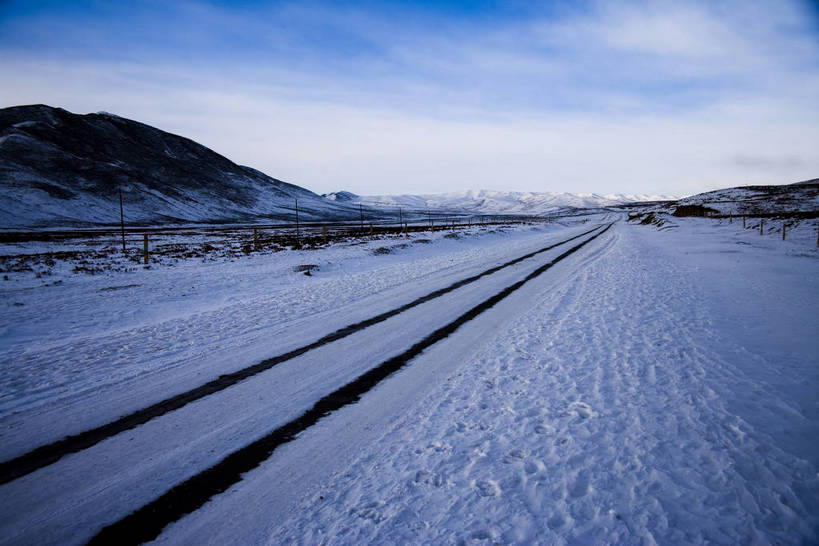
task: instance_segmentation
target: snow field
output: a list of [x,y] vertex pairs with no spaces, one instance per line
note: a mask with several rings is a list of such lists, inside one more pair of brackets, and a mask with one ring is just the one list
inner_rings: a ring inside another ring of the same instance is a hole
[[[158,542],[201,541],[214,544],[229,537],[260,543],[346,544],[365,543],[672,543],[676,544],[811,543],[819,530],[817,375],[817,325],[813,318],[819,294],[819,268],[815,253],[772,245],[695,220],[681,220],[674,232],[620,223],[612,236],[579,254],[576,267],[558,266],[522,295],[532,305],[482,318],[494,325],[471,337],[472,349],[457,344],[457,334],[437,345],[353,407],[345,408],[309,430],[224,495],[167,529]],[[279,500],[295,493],[301,500],[293,507]]]
[[[0,524],[4,535],[19,540],[83,542],[104,524],[112,522],[156,497],[172,485],[217,462],[229,453],[295,417],[310,406],[316,399],[404,349],[479,300],[520,278],[538,264],[566,249],[556,249],[550,253],[521,263],[409,311],[328,346],[319,348],[227,390],[215,394],[132,430],[121,434],[4,486],[4,493],[16,499],[15,507]],[[62,417],[56,424],[50,410],[31,410],[11,439],[32,442],[26,432],[38,438],[63,431],[70,426],[87,428],[94,417],[82,412],[91,404],[99,403],[92,395],[61,404]],[[551,237],[555,242],[588,230],[590,225],[563,230],[554,236],[540,234],[536,248],[543,248]],[[437,289],[449,273],[441,271],[434,284]],[[517,234],[522,240],[530,237],[524,231]],[[510,258],[508,245],[504,252],[504,261]],[[371,305],[365,308],[368,317],[373,314]],[[113,407],[112,395],[108,394],[108,405]],[[479,271],[488,266],[481,260]],[[448,260],[441,269],[450,269]],[[65,409],[77,408],[73,415]],[[461,270],[456,279],[464,277]]]
[[[544,234],[555,233],[554,240],[589,229],[581,225],[573,231],[556,225],[531,227],[511,232],[473,230],[474,236],[453,240],[441,231],[408,239],[371,241],[310,252],[296,251],[249,257],[245,260],[183,264],[164,269],[92,276],[65,275],[60,286],[30,286],[34,280],[25,279],[3,286],[5,312],[0,319],[0,356],[9,363],[0,376],[0,421],[6,434],[0,453],[5,458],[55,438],[103,422],[230,371],[308,343],[333,330],[364,319],[506,260],[510,256],[528,253],[549,243]],[[84,414],[90,402],[96,406],[96,413],[68,425],[63,424],[49,434],[45,429],[71,405]],[[304,263],[318,264],[319,270],[312,278],[293,272],[295,267]],[[41,414],[42,428],[19,430],[22,421],[34,426],[26,413]],[[408,244],[391,255],[372,255],[375,248]],[[100,389],[113,389],[109,404]],[[434,240],[434,244],[411,244],[418,239]]]
[[[355,403],[327,416],[200,509],[166,528],[158,543],[442,543],[465,542],[538,543],[809,543],[819,530],[819,426],[816,306],[819,301],[819,264],[816,251],[795,241],[776,240],[698,219],[672,219],[676,228],[663,230],[623,222],[432,347]],[[533,268],[526,265],[460,289],[423,309],[425,305],[275,368],[248,381],[145,424],[2,487],[0,496],[16,499],[0,520],[3,542],[84,542],[100,525],[120,517],[300,411],[314,399],[388,357]],[[87,428],[101,412],[103,418],[164,393],[270,356],[269,339],[289,338],[281,346],[291,347],[469,275],[587,229],[589,225],[560,230],[526,229],[408,247],[386,257],[371,254],[383,241],[344,249],[311,279],[291,272],[302,257],[293,252],[284,263],[229,262],[210,270],[215,305],[200,295],[171,319],[134,313],[132,326],[178,324],[223,320],[223,329],[246,308],[258,322],[278,301],[318,280],[324,296],[243,336],[239,325],[227,336],[221,362],[156,360],[150,373],[104,377],[96,396],[77,362],[77,384],[53,404],[18,394],[19,414],[4,414],[3,434],[16,451],[69,427]],[[325,299],[340,291],[348,298],[335,312]],[[280,270],[280,285],[251,287]],[[98,292],[92,283],[81,293],[91,301]],[[532,259],[540,265],[563,249]],[[148,288],[124,299],[153,295]],[[123,334],[113,328],[99,339]],[[355,275],[371,284],[350,282]]]

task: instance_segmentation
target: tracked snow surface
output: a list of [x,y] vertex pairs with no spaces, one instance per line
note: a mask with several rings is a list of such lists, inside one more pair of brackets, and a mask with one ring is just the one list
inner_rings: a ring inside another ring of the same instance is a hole
[[[352,404],[328,415],[200,508],[166,527],[156,541],[165,544],[359,544],[363,543],[662,544],[811,543],[819,536],[819,269],[815,225],[804,222],[790,231],[788,240],[712,219],[672,219],[661,228],[618,221],[601,235],[432,346]],[[0,459],[5,461],[39,445],[91,427],[238,368],[282,352],[496,265],[612,221],[614,215],[575,222],[494,230],[475,228],[455,239],[441,232],[306,251],[288,251],[239,259],[89,276],[58,272],[48,282],[20,272],[0,284],[3,312],[0,316]],[[559,255],[557,248],[517,264],[371,328],[124,433],[0,487],[0,541],[4,543],[81,543],[186,478],[302,411],[325,392],[408,347],[438,326]],[[319,266],[309,278],[293,269],[305,262]]]

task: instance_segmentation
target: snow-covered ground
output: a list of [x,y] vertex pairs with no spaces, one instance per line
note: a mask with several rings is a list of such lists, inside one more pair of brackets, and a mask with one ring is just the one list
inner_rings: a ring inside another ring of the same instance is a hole
[[[803,222],[782,241],[779,233],[760,234],[737,223],[675,218],[661,227],[620,223],[427,350],[355,403],[327,416],[200,509],[166,528],[158,540],[164,543],[588,543],[809,543],[819,536],[819,342],[819,266],[815,226]],[[2,284],[0,407],[0,459],[6,460],[51,440],[92,427],[225,373],[310,342],[335,329],[382,312],[488,268],[586,231],[604,219],[589,222],[528,226],[500,231],[474,228],[469,236],[445,238],[445,232],[303,251],[89,276],[58,272],[47,280],[19,274]],[[177,483],[305,410],[312,401],[396,353],[559,254],[560,248],[524,261],[340,341],[336,342],[0,487],[0,542],[79,543]],[[320,266],[311,278],[293,270],[306,263]]]
[[[314,251],[305,250],[175,261],[145,269],[114,253],[109,259],[112,270],[92,275],[73,273],[74,262],[58,262],[47,276],[36,277],[38,270],[11,274],[1,285],[3,311],[0,321],[0,356],[7,364],[0,373],[0,408],[5,416],[43,405],[50,408],[65,398],[81,397],[86,391],[97,397],[99,388],[157,373],[166,374],[170,368],[178,368],[166,390],[148,389],[156,399],[230,370],[290,350],[335,329],[366,318],[520,254],[524,254],[544,245],[544,235],[564,238],[565,224],[532,225],[516,231],[495,227],[476,227],[466,233],[439,230],[373,240],[362,239]],[[55,252],[60,243],[29,243],[14,245],[13,252]],[[0,456],[13,455],[10,441],[0,442]],[[315,266],[310,277],[298,270],[305,265]],[[27,442],[41,443],[43,438],[29,438]],[[147,402],[139,396],[135,408]],[[578,223],[577,233],[589,227]],[[97,416],[103,422],[110,414]],[[112,412],[125,412],[130,406]]]
[[680,199],[675,205],[680,206],[700,205],[714,210],[723,215],[744,215],[776,214],[791,218],[796,213],[811,213],[819,210],[819,184],[814,179],[800,183],[776,186],[759,186],[737,187],[711,191]]

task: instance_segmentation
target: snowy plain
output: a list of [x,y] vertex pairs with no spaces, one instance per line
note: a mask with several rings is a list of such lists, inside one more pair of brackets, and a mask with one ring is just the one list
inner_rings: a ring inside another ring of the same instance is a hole
[[[815,319],[819,295],[819,264],[813,225],[793,229],[787,241],[722,221],[675,218],[661,228],[617,222],[608,232],[434,346],[352,405],[324,418],[201,509],[165,528],[161,543],[566,543],[809,543],[819,536],[819,328]],[[6,363],[0,379],[0,458],[6,460],[50,440],[86,429],[222,374],[294,347],[507,260],[583,232],[605,219],[598,217],[585,224],[574,222],[473,231],[454,239],[441,232],[405,239],[367,241],[315,251],[293,251],[91,277],[58,272],[47,281],[20,274],[3,283],[0,354]],[[203,468],[278,421],[298,413],[324,387],[350,378],[405,345],[554,256],[554,252],[520,263],[401,319],[399,336],[389,322],[310,357],[157,420],[1,487],[0,542],[81,543],[105,524],[158,495],[183,475]],[[158,438],[177,443],[140,461]],[[293,270],[305,262],[319,266],[311,278]],[[309,376],[297,392],[284,380]],[[186,418],[218,431],[200,434]]]

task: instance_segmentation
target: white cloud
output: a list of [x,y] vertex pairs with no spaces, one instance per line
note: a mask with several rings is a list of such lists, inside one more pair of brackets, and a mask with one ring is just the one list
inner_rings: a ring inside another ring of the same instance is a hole
[[[397,28],[391,22],[345,11],[337,22],[375,46],[371,61],[335,59],[329,64],[240,58],[234,64],[180,63],[164,58],[151,63],[52,59],[32,53],[0,56],[1,102],[7,105],[42,102],[81,112],[108,110],[194,139],[239,162],[319,192],[347,189],[359,193],[421,193],[476,188],[561,191],[686,194],[743,183],[782,183],[815,177],[819,171],[819,57],[814,38],[792,30],[801,24],[793,4],[740,3],[712,4],[641,4],[641,8],[605,5],[591,12],[556,21],[520,21],[494,26],[475,36],[473,27],[442,33]],[[325,17],[326,13],[299,12],[299,17]],[[262,32],[265,22],[256,20],[251,29]],[[235,15],[232,21],[240,27],[245,16]]]

